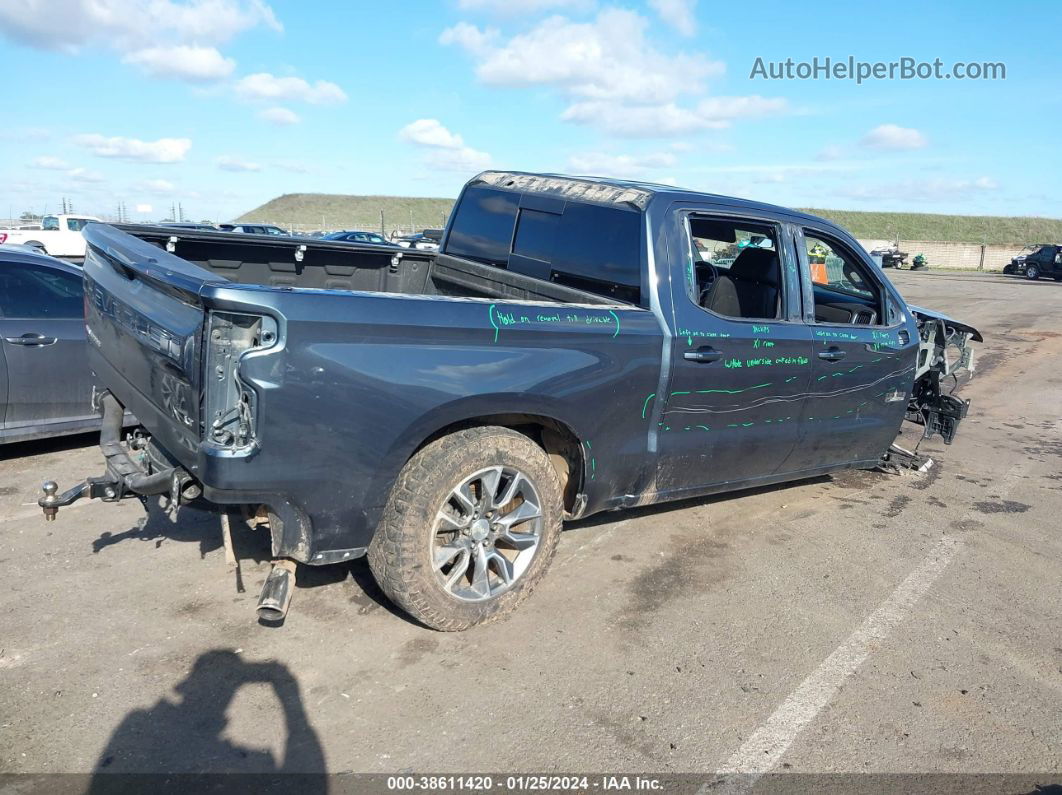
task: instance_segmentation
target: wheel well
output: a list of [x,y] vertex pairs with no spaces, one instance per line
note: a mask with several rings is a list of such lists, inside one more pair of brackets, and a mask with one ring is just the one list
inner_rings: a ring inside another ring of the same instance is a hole
[[457,431],[472,427],[497,426],[509,428],[525,435],[541,447],[546,453],[557,475],[562,488],[565,510],[570,513],[575,512],[582,485],[585,461],[582,445],[575,433],[566,425],[554,419],[537,415],[515,413],[483,416],[453,423],[438,430],[422,442],[411,456],[433,441]]

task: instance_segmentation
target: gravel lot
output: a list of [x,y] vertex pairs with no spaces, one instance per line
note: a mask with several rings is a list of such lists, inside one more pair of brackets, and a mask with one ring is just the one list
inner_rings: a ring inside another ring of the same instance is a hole
[[961,393],[974,403],[954,445],[923,444],[938,464],[926,475],[858,472],[736,494],[600,516],[574,524],[564,533],[554,565],[535,595],[509,620],[459,634],[429,632],[386,605],[364,563],[302,571],[289,618],[280,630],[257,625],[253,607],[270,564],[262,534],[237,530],[245,593],[224,562],[216,517],[186,510],[175,525],[156,511],[145,520],[139,503],[77,505],[45,525],[33,502],[46,475],[66,487],[100,468],[98,451],[87,437],[0,448],[0,772],[311,770],[378,772],[646,771],[660,774],[736,768],[793,772],[1034,772],[1058,780],[1062,763],[1062,542],[1059,531],[1062,508],[1062,285],[981,274],[901,272],[892,276],[908,299],[977,325],[985,335],[976,375]]

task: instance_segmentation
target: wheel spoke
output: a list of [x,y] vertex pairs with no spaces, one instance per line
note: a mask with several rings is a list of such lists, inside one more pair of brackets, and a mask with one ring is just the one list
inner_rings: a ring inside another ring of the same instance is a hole
[[541,511],[538,505],[526,499],[512,511],[505,515],[498,518],[496,522],[503,527],[506,532],[509,531],[516,525],[541,516]]
[[470,521],[470,517],[465,516],[455,517],[449,514],[445,511],[439,511],[436,518],[438,522],[443,523],[448,526],[439,527],[439,529],[446,530],[459,530],[467,527]]
[[459,539],[447,544],[436,547],[434,551],[434,566],[436,570],[443,568],[446,564],[450,562],[461,553],[469,551],[469,544],[463,539]]
[[451,496],[458,501],[465,513],[471,514],[476,509],[476,501],[471,493],[469,482],[465,482],[456,488],[451,492]]
[[[511,479],[506,489],[504,494],[499,496],[496,501],[491,502],[491,508],[500,508],[510,503],[521,491],[527,482],[522,473],[516,472]],[[492,494],[492,500],[494,495]]]
[[488,562],[487,553],[481,548],[475,551],[475,560],[472,577],[471,586],[471,590],[477,595],[481,597],[489,597],[491,592],[489,580]]
[[515,532],[510,529],[504,532],[498,537],[499,541],[503,541],[516,550],[524,550],[534,547],[538,541],[538,536],[532,533],[525,533]]
[[471,557],[471,550],[466,548],[462,550],[458,559],[455,563],[446,579],[445,586],[446,590],[452,591],[455,584],[467,573],[469,564]]
[[510,585],[514,579],[514,570],[512,562],[495,550],[489,557],[489,562],[492,563],[496,572],[506,585]]
[[479,477],[481,481],[481,500],[484,505],[488,507],[495,507],[494,502],[503,471],[502,467],[496,467],[481,474]]

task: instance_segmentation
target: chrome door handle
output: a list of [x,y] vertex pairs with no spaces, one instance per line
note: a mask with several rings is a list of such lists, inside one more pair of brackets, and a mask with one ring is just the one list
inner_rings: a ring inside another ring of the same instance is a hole
[[832,346],[830,349],[818,353],[818,358],[833,362],[841,360],[847,355],[846,351],[840,349]]
[[722,358],[723,354],[710,347],[705,347],[683,352],[684,359],[698,363],[712,363]]
[[28,333],[18,337],[6,337],[4,338],[7,343],[26,346],[45,346],[54,344],[58,341],[56,337],[50,337],[35,333]]

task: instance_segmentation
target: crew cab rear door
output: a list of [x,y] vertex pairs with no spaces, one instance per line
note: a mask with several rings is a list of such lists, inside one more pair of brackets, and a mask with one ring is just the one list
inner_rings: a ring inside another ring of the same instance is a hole
[[797,442],[800,417],[810,377],[811,336],[801,312],[798,271],[786,226],[769,216],[739,217],[711,206],[676,207],[669,231],[670,286],[674,328],[671,352],[671,378],[667,393],[647,400],[646,417],[655,424],[659,451],[658,490],[673,493],[770,477],[782,469]]
[[793,236],[801,269],[806,321],[812,333],[811,382],[801,421],[798,444],[786,468],[804,470],[876,461],[894,440],[905,414],[913,380],[918,347],[917,326],[895,289],[856,243],[824,225],[805,224],[794,227]]

